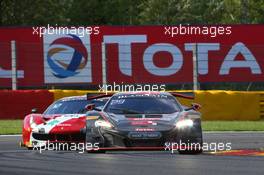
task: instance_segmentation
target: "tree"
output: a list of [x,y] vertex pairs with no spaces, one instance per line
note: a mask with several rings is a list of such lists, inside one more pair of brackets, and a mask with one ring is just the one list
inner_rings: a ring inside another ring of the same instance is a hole
[[45,25],[49,24],[54,25],[56,24],[61,25],[67,24],[67,19],[65,16],[66,12],[69,8],[71,0],[44,0],[46,1],[40,0],[2,0],[0,5],[1,9],[1,21],[2,25]]
[[250,0],[252,1],[248,1],[248,22],[255,24],[263,24],[264,22],[264,1],[262,0]]
[[205,0],[201,1],[193,0],[0,0],[0,25],[12,26],[31,25],[56,25],[97,25],[140,25],[152,24],[166,25],[189,24],[217,24],[264,23],[264,1],[254,0]]
[[141,4],[141,0],[105,0],[74,0],[72,4],[72,6],[67,15],[70,20],[70,24],[79,25],[101,25],[105,24],[112,25],[118,25],[137,24],[138,22],[137,17],[140,10],[139,5]]
[[[228,3],[232,2],[229,0],[207,0],[203,1],[187,0],[147,0],[143,2],[144,9],[140,15],[141,19],[141,23],[147,22],[149,24],[164,24],[168,25],[179,24],[211,24],[222,23],[220,22],[226,23],[230,22],[236,18],[233,18],[231,12],[235,12],[239,11],[232,8],[232,7],[236,8],[238,6],[234,3],[229,5]],[[233,19],[228,21],[227,18],[231,18]],[[231,15],[228,17],[224,15]],[[231,6],[235,4],[237,6]]]

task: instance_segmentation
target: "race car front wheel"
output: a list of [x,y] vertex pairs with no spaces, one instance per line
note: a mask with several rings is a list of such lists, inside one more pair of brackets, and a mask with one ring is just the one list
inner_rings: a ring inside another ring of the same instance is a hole
[[189,128],[184,130],[178,131],[177,142],[180,143],[180,147],[178,150],[179,154],[199,154],[203,152],[203,148],[202,150],[203,145],[203,141],[201,123],[199,119],[195,124],[193,128]]
[[86,151],[89,153],[105,153],[105,150],[103,149],[105,144],[104,143],[105,141],[103,136],[101,135],[100,130],[99,128],[95,127],[94,123],[95,122],[90,120],[86,122],[85,142],[87,146],[88,144],[94,146],[93,149],[90,149]]

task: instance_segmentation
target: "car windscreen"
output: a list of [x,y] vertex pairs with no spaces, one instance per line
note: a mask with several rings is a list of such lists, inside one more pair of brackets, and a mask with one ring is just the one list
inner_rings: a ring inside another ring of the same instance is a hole
[[87,100],[59,100],[48,107],[44,114],[48,115],[57,114],[82,114],[86,112],[85,106],[89,103],[88,102]]
[[167,96],[157,97],[150,97],[146,96],[138,97],[126,97],[114,96],[111,100],[103,111],[117,114],[170,114],[176,112],[180,110],[179,104],[177,102],[174,97],[165,95]]

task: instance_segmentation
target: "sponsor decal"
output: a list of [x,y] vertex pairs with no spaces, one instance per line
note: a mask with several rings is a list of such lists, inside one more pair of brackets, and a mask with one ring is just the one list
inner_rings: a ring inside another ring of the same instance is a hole
[[128,118],[128,120],[146,120],[150,121],[155,120],[162,120],[159,118]]
[[49,122],[48,121],[47,125],[53,126],[59,123],[59,121],[57,120],[53,120]]
[[41,124],[36,127],[34,132],[38,132],[40,128],[46,129],[45,130],[44,132],[46,133],[50,133],[50,131],[54,128],[58,126],[59,127],[61,127],[70,125],[72,124],[63,123],[72,119],[71,117],[67,117],[70,115],[62,115],[62,116],[55,119],[53,119],[49,120],[46,124]]
[[130,132],[128,135],[129,138],[134,139],[157,139],[161,137],[162,136],[160,132]]
[[155,131],[155,129],[153,128],[135,128],[135,131],[144,131],[142,132],[147,131]]
[[137,121],[131,121],[131,125],[157,125],[157,123],[152,121],[146,120],[139,120]]
[[91,79],[91,74],[90,41],[90,35],[86,35],[85,37],[80,38],[79,36],[71,34],[64,35],[54,34],[50,35],[46,34],[43,39],[44,45],[44,65],[45,83],[66,83],[77,82],[81,83],[86,82],[91,82],[92,78]]
[[61,126],[63,129],[63,126],[69,127],[67,126],[72,126],[72,124],[68,123],[61,123],[56,126]]
[[[111,87],[104,85],[100,86],[100,90],[141,90],[149,88],[137,85],[144,84],[191,83],[193,80],[193,55],[196,55],[197,61],[198,80],[202,83],[211,82],[263,82],[264,71],[264,62],[262,61],[263,51],[263,35],[257,35],[264,30],[264,25],[233,25],[231,26],[126,26],[119,27],[114,26],[103,26],[101,32],[80,34],[74,30],[68,29],[59,31],[59,26],[50,32],[41,29],[41,37],[36,34],[40,34],[37,28],[34,28],[35,35],[32,34],[32,29],[18,28],[10,30],[1,29],[0,36],[1,42],[7,43],[0,46],[0,52],[5,53],[5,59],[0,60],[0,83],[2,87],[11,87],[11,57],[10,38],[23,46],[16,50],[18,56],[17,65],[19,86],[44,87],[50,83],[87,83],[102,84],[102,59],[107,57],[105,66],[107,74],[106,78],[108,85],[115,83],[117,84]],[[228,34],[223,32],[220,36],[216,29],[232,29],[233,32],[225,30]],[[203,28],[214,31],[213,35],[205,35]],[[93,61],[91,66],[91,51],[93,54]],[[253,36],[248,38],[248,33]],[[91,69],[93,67],[93,78]],[[19,35],[14,35],[14,33],[19,33]],[[164,89],[160,85],[159,89]],[[104,45],[105,50],[101,49]]]

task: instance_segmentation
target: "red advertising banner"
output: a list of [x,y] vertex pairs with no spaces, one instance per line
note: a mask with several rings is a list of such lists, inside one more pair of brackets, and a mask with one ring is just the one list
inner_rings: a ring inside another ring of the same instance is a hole
[[0,87],[11,87],[11,39],[16,41],[16,46],[18,78],[18,87],[39,87],[56,84],[102,84],[102,63],[105,61],[107,83],[184,83],[192,82],[193,70],[193,56],[197,59],[198,79],[201,82],[255,82],[264,80],[264,33],[264,25],[242,25],[220,26],[180,26],[108,26],[90,27],[86,31],[70,27],[66,34],[66,28],[58,28],[51,30],[36,30],[36,28],[0,28]]
[[42,86],[44,77],[43,76],[43,52],[41,38],[32,34],[32,28],[1,28],[0,31],[0,86],[11,87],[11,42],[12,40],[16,41],[17,70],[18,70],[17,74],[18,80],[18,86]]

